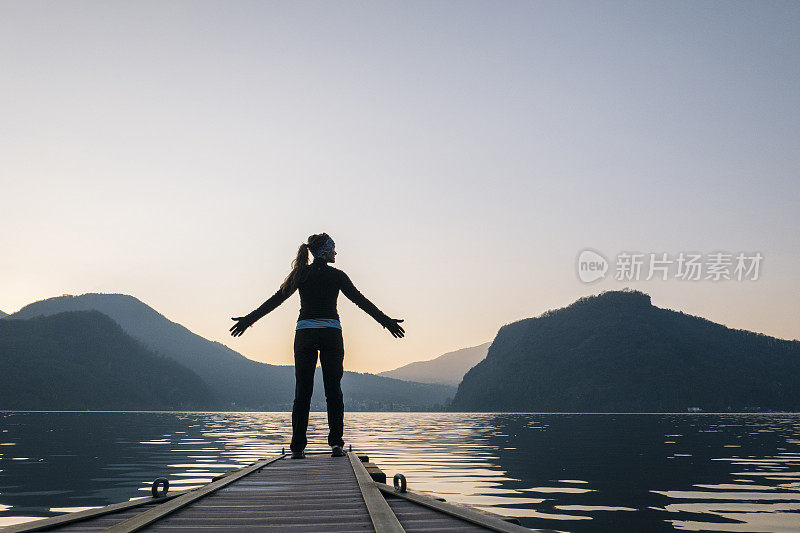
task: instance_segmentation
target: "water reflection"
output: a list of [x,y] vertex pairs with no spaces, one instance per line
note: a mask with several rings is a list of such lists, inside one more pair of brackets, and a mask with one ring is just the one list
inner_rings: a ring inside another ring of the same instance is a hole
[[[345,438],[371,457],[390,476],[401,471],[415,490],[431,491],[455,501],[518,517],[525,526],[570,531],[800,531],[800,417],[792,415],[658,415],[347,413]],[[289,413],[81,413],[0,413],[0,525],[145,496],[154,477],[167,476],[175,489],[192,488],[209,482],[215,475],[279,452],[289,442]],[[327,431],[325,413],[312,413],[309,434],[312,449],[324,446]]]
[[[508,478],[534,484],[534,490],[546,487],[559,488],[560,484],[547,481],[574,477],[589,482],[582,486],[594,492],[578,493],[572,490],[547,494],[548,500],[531,509],[540,512],[568,511],[571,517],[561,517],[562,526],[548,525],[572,531],[620,530],[639,531],[670,531],[676,529],[699,531],[767,531],[800,530],[800,492],[786,482],[796,474],[798,455],[796,438],[800,432],[800,417],[788,415],[498,415],[490,422],[502,435],[514,435],[514,439],[490,437]],[[524,524],[534,527],[549,527],[538,514]],[[747,476],[759,477],[759,485],[748,486],[741,479]],[[524,452],[510,453],[502,450],[509,441]],[[537,432],[528,431],[533,420],[547,428]],[[580,516],[590,516],[591,522],[572,522]],[[727,448],[734,442],[739,448]]]

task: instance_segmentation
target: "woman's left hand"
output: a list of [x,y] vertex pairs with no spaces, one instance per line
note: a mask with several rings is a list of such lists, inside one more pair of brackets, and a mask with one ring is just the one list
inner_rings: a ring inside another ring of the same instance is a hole
[[232,320],[237,321],[230,329],[231,335],[235,337],[241,336],[245,331],[248,327],[252,326],[253,322],[247,315],[242,317],[232,317]]

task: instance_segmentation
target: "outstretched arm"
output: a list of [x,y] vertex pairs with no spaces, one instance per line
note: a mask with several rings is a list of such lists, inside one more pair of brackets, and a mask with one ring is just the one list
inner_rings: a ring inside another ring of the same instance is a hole
[[235,337],[242,335],[246,329],[254,324],[258,320],[276,308],[287,299],[294,291],[283,292],[280,288],[279,290],[255,310],[245,316],[232,318],[236,323],[230,329],[231,335]]
[[347,275],[341,270],[341,291],[354,303],[372,317],[385,328],[387,328],[394,337],[402,338],[404,335],[404,329],[398,324],[404,320],[400,319],[393,319],[389,317],[382,312],[371,302],[357,290]]

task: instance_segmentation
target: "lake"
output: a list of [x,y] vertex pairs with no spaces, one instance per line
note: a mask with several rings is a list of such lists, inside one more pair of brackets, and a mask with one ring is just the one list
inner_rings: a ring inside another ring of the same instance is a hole
[[[800,531],[800,414],[504,414],[480,413],[345,413],[345,440],[391,476],[398,472],[405,474],[409,488],[437,493],[450,501],[467,503],[519,519],[524,526],[575,532],[602,531],[719,531],[742,532]],[[210,481],[214,475],[289,448],[290,413],[63,412],[0,412],[0,526],[147,495],[153,478],[167,476],[173,489],[194,487]],[[325,448],[327,430],[325,413],[311,413],[308,450]]]

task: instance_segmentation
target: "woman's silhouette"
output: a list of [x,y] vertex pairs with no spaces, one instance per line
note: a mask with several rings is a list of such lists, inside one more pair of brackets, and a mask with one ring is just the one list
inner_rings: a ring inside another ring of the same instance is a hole
[[[294,351],[296,386],[292,414],[292,458],[303,458],[307,442],[306,435],[318,350],[322,370],[327,406],[329,428],[328,443],[332,448],[332,456],[343,456],[343,400],[340,382],[343,374],[343,363],[344,351],[342,332],[336,307],[339,290],[353,302],[376,320],[394,336],[402,339],[405,330],[398,324],[404,320],[389,318],[358,291],[345,273],[327,264],[335,262],[334,241],[325,233],[309,236],[307,243],[301,244],[289,274],[276,292],[257,309],[245,316],[232,318],[237,322],[229,329],[233,337],[240,336],[259,319],[277,307],[298,289],[300,295],[301,307],[295,332]],[[309,264],[309,250],[315,259]]]

